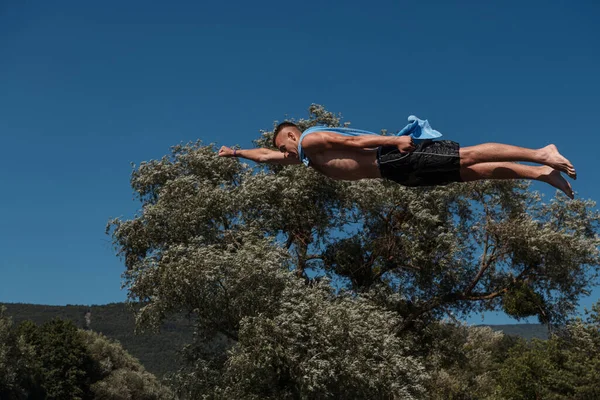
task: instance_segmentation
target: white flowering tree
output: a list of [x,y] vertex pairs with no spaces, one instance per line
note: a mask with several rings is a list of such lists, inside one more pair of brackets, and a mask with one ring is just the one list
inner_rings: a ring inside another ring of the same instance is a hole
[[[112,219],[106,228],[126,266],[124,275],[130,301],[141,304],[137,318],[140,327],[158,327],[165,317],[178,312],[188,312],[195,317],[197,332],[195,343],[187,349],[188,367],[177,376],[182,395],[237,398],[283,398],[374,397],[403,398],[418,397],[428,376],[418,358],[424,349],[415,344],[427,322],[477,311],[502,310],[516,318],[536,316],[543,322],[560,323],[594,284],[600,263],[598,230],[600,218],[592,201],[570,200],[559,194],[547,204],[523,182],[513,181],[458,184],[445,187],[413,189],[378,180],[350,182],[333,181],[302,166],[250,166],[232,158],[218,158],[215,146],[198,143],[174,146],[170,155],[135,166],[130,183],[142,206],[135,219]],[[296,121],[302,129],[315,124],[340,125],[340,117],[314,104],[307,119]],[[270,146],[272,133],[265,130],[255,142],[257,146]]]

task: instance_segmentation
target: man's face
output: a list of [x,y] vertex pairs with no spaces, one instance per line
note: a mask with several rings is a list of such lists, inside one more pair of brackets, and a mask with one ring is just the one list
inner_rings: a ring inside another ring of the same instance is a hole
[[277,148],[288,157],[298,158],[298,145],[297,138],[298,129],[294,127],[284,127],[277,136],[276,141]]

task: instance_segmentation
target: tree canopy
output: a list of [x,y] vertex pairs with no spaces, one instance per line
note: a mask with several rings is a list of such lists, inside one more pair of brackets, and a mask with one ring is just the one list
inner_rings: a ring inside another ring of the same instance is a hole
[[[130,181],[142,208],[133,219],[112,219],[106,228],[126,266],[124,277],[130,301],[140,304],[137,321],[140,329],[157,328],[166,317],[184,310],[196,318],[196,337],[186,350],[187,365],[176,378],[183,396],[254,398],[365,398],[370,397],[403,398],[420,397],[433,377],[426,368],[432,347],[426,345],[430,329],[440,321],[483,311],[503,311],[515,318],[537,316],[541,322],[558,325],[564,323],[584,296],[596,282],[600,261],[598,232],[600,216],[591,200],[569,200],[561,194],[546,202],[523,181],[490,181],[415,189],[380,180],[345,182],[331,180],[303,166],[248,165],[232,158],[218,158],[215,145],[199,142],[174,146],[170,155],[135,166]],[[308,118],[295,121],[303,129],[318,124],[341,126],[341,117],[317,105],[311,105]],[[257,146],[270,147],[272,131],[264,130],[255,141]]]

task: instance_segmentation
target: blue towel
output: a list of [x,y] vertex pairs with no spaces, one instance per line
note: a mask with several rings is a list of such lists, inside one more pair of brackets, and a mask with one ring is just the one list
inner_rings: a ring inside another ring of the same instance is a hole
[[432,129],[428,121],[429,120],[422,120],[413,115],[408,117],[409,124],[402,129],[396,136],[410,135],[415,140],[433,139],[441,137],[442,135],[439,131]]
[[[397,135],[398,136],[410,135],[417,143],[422,140],[429,139],[435,139],[441,137],[442,135],[439,131],[432,129],[428,121],[426,120],[422,120],[413,115],[408,117],[409,124],[404,127]],[[349,136],[357,136],[370,134],[375,135],[377,134],[372,132],[350,128],[319,126],[314,126],[304,131],[299,139],[298,148],[298,152],[299,158],[306,166],[310,166],[310,160],[305,155],[301,145],[303,138],[308,134],[315,132],[331,132]]]

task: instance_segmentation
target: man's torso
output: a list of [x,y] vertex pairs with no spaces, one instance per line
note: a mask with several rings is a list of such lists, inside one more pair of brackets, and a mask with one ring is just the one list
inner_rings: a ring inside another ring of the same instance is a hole
[[333,179],[344,180],[355,180],[371,178],[381,178],[377,162],[377,149],[350,149],[348,150],[331,150],[314,153],[307,151],[306,155],[310,160],[310,166],[321,173]]

